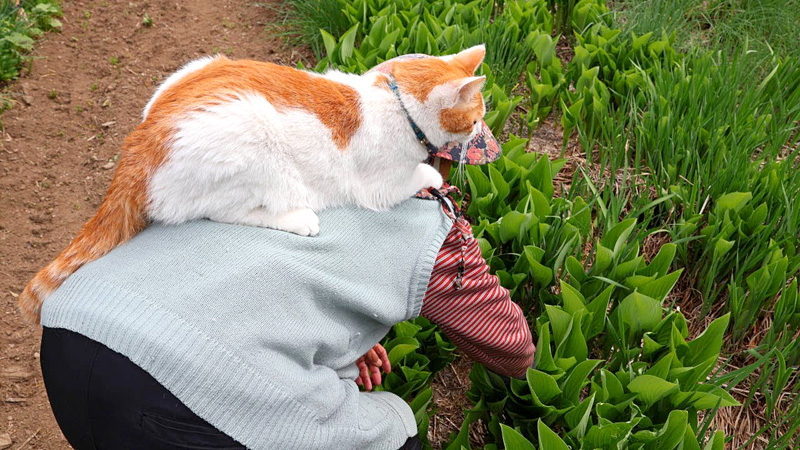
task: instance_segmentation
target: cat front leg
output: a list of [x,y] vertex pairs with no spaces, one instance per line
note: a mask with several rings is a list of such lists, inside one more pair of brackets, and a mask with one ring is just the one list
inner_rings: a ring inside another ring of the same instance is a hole
[[293,233],[302,236],[315,236],[320,232],[319,219],[316,213],[309,208],[302,208],[282,213],[276,214],[271,213],[264,209],[259,207],[251,210],[242,216],[235,219],[221,220],[212,217],[212,220],[243,225],[276,229]]
[[309,208],[298,209],[282,213],[275,216],[274,228],[286,231],[303,236],[315,236],[320,232],[319,218],[315,212]]
[[431,187],[438,189],[442,187],[443,183],[443,179],[440,173],[436,169],[429,165],[421,162],[414,170],[407,186],[409,192],[408,196],[411,196],[417,193],[420,189]]
[[379,199],[374,208],[378,210],[390,207],[413,196],[422,189],[432,187],[438,189],[443,185],[443,179],[439,172],[431,166],[424,163],[419,163],[409,177],[396,189],[391,191],[388,196]]

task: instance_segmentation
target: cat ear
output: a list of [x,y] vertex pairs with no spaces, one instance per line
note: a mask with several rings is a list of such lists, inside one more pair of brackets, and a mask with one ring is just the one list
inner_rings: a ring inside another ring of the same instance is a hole
[[477,70],[483,61],[485,56],[485,45],[481,44],[462,51],[452,57],[452,60],[463,66],[468,72],[473,73]]
[[480,76],[478,77],[469,77],[460,79],[453,82],[456,89],[454,101],[454,105],[464,104],[470,102],[476,93],[480,91],[486,80],[486,76]]

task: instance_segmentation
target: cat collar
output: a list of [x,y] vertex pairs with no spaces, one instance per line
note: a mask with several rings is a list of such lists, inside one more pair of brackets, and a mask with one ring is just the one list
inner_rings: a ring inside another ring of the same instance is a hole
[[388,79],[388,86],[397,98],[406,117],[418,141],[425,147],[432,158],[438,157],[460,163],[475,165],[487,164],[498,159],[502,152],[500,145],[492,134],[487,124],[481,119],[481,131],[466,144],[454,141],[446,143],[442,147],[438,147],[431,143],[409,113],[401,97],[398,85],[395,80],[388,71],[382,70],[385,62],[373,69],[384,73]]
[[398,85],[393,77],[389,76],[389,80],[388,85],[399,101],[401,107],[414,132],[417,139],[428,151],[429,154],[433,157],[439,150],[439,148],[432,144],[425,135],[424,133],[412,118],[401,98]]

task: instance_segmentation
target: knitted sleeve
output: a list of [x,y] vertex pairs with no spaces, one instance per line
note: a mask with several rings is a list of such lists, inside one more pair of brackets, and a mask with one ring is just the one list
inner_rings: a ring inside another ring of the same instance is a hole
[[535,349],[529,327],[519,306],[511,301],[508,291],[500,285],[496,276],[489,274],[487,265],[481,254],[477,240],[473,236],[471,226],[460,216],[451,229],[438,254],[424,299],[420,315],[439,325],[450,340],[469,356],[497,373],[512,376],[522,376],[533,363]]

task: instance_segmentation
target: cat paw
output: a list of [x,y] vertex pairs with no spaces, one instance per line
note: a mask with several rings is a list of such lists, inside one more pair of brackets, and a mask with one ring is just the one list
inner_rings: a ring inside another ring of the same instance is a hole
[[315,236],[320,232],[319,218],[313,210],[307,208],[303,208],[279,214],[275,219],[274,228],[290,232],[302,236]]
[[427,188],[432,187],[438,189],[442,187],[443,183],[443,179],[440,173],[436,169],[429,165],[424,163],[421,163],[416,170],[417,179],[420,180],[420,184],[421,188]]

